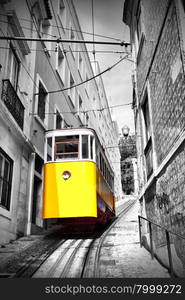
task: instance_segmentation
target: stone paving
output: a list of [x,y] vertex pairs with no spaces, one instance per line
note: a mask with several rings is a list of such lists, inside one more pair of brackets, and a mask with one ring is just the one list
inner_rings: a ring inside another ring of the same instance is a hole
[[101,252],[103,258],[101,262],[101,277],[105,277],[116,278],[120,277],[123,278],[169,278],[170,276],[167,270],[159,264],[159,263],[154,257],[153,261],[150,254],[144,247],[141,248],[139,243],[138,222],[138,215],[139,208],[138,201],[129,211],[115,226],[113,230],[111,230],[110,235],[105,239],[104,246]]
[[[137,202],[129,211],[114,227],[106,238],[103,246],[101,250],[100,267],[100,278],[169,278],[170,276],[167,270],[159,264],[159,262],[155,259],[152,260],[149,252],[143,247],[141,248],[139,243],[138,224],[138,216],[139,206]],[[44,236],[36,236],[24,237],[0,248],[0,273],[14,273],[17,267],[20,267],[21,262],[30,252],[33,256],[48,244],[52,242],[47,240]]]

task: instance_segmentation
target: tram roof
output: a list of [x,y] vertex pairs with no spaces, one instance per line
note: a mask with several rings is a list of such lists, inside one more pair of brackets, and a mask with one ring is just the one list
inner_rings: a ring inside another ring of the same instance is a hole
[[91,132],[92,133],[98,138],[98,137],[94,129],[90,128],[63,128],[65,129],[60,129],[50,130],[46,131],[46,135],[49,137],[50,136],[59,136],[72,135],[83,134],[87,134]]

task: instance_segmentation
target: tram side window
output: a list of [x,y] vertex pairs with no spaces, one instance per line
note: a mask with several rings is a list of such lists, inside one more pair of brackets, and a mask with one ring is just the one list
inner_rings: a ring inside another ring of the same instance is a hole
[[102,156],[100,152],[100,169],[102,172]]
[[99,169],[100,167],[99,154],[100,153],[96,153],[96,162]]
[[103,158],[103,175],[105,178],[105,163]]
[[107,177],[107,181],[110,187],[110,174],[108,169]]
[[55,158],[56,160],[61,159],[77,159],[79,156],[79,136],[64,136],[62,137],[56,137],[55,140]]
[[93,161],[93,143],[94,137],[92,136],[90,136],[90,157]]
[[50,138],[47,138],[47,161],[51,161],[52,159],[52,137],[48,137]]
[[110,188],[111,186],[111,178],[110,171],[108,171],[108,181]]
[[89,157],[88,150],[88,135],[82,135],[82,157],[83,159],[87,159]]
[[111,187],[113,191],[114,189],[114,179],[112,175],[111,177]]

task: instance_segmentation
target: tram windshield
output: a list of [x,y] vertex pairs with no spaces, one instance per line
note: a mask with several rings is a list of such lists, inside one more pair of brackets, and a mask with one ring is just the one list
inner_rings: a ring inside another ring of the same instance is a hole
[[66,160],[91,160],[95,161],[96,154],[95,143],[95,139],[94,135],[90,134],[85,134],[85,131],[84,134],[72,135],[54,136],[56,135],[46,137],[45,146],[45,162],[55,161]]
[[77,135],[73,136],[64,136],[56,137],[55,140],[55,159],[61,159],[78,158],[79,156],[79,136]]

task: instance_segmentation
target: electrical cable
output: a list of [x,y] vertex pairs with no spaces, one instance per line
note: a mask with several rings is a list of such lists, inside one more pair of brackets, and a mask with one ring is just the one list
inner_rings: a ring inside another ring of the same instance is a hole
[[[102,113],[105,110],[113,109],[118,107],[122,107],[130,105],[132,105],[132,102],[124,104],[123,104],[111,106],[103,107],[99,109],[92,109],[80,111],[73,111],[75,112],[68,111],[64,111],[60,112],[59,110],[59,113],[64,114],[72,114],[83,113],[94,112],[98,111]],[[56,114],[56,112],[52,113],[52,112],[48,113],[44,113],[48,115],[52,114]],[[32,114],[35,115],[39,115],[37,114]]]
[[[65,91],[76,87],[81,85],[94,79],[109,71],[123,61],[128,55],[126,55],[126,56],[122,58],[117,62],[110,67],[109,67],[103,71],[99,73],[98,74],[93,76],[94,77],[88,78],[88,79],[77,84],[69,87],[67,87],[63,89],[51,91],[48,92],[48,94],[51,94]],[[38,93],[35,93],[35,95],[38,95]]]
[[[129,52],[121,51],[97,51],[96,49],[96,53],[113,54],[126,54]],[[75,53],[89,53],[93,54],[92,51],[74,50],[68,50],[64,49],[63,52],[66,53],[70,52]],[[43,52],[43,48],[42,50],[38,49],[28,48],[31,50],[29,51],[39,52]],[[52,52],[56,52],[56,49],[49,49],[46,51]],[[0,45],[0,49],[7,49],[7,50],[10,48],[6,47],[1,47]],[[129,61],[134,62],[134,61],[128,58],[125,58]],[[12,46],[12,48],[16,50],[16,47]]]
[[[20,62],[21,64],[24,69],[28,75],[31,79],[36,88],[39,89],[39,88],[36,82],[32,77],[30,74],[30,73],[27,69],[22,62],[21,60]],[[47,100],[46,99],[46,104],[47,102],[50,106],[50,109],[53,109],[53,113],[51,114],[56,114],[54,106],[52,106],[50,102]],[[64,121],[69,128],[70,126],[66,121],[65,119]],[[37,115],[39,114],[29,113],[29,115]],[[4,36],[5,36],[5,35],[1,28],[0,29],[1,31]],[[16,47],[12,47],[15,49],[16,51]],[[8,49],[9,51],[9,48],[5,48]],[[20,86],[19,89],[20,91]],[[3,48],[2,46],[1,48]],[[72,111],[71,113],[73,113]]]
[[[22,62],[21,60],[20,63],[28,75],[31,79],[35,86],[38,88],[37,84],[33,78],[32,77],[30,73],[27,69]],[[4,36],[5,36],[5,35],[1,28],[0,29],[0,30]],[[8,46],[6,49],[9,50]],[[13,47],[14,49],[16,48],[14,47]],[[2,46],[1,48],[3,48]]]
[[[121,41],[120,39],[107,36],[98,34],[94,34],[96,35],[94,36],[101,37],[117,41]],[[78,32],[84,34],[90,35],[92,36],[93,34],[89,32],[78,30],[74,29],[75,32]],[[18,20],[23,20],[30,23],[30,21],[24,18],[18,18]],[[64,29],[70,31],[71,29],[69,28],[58,26],[61,29]],[[7,17],[8,16],[4,14],[0,14],[2,16],[3,16]],[[22,26],[22,28],[29,29],[31,28],[25,27]],[[57,27],[57,26],[53,25],[49,25],[52,27]],[[6,22],[4,21],[0,21],[1,22]],[[32,30],[35,31],[36,33],[36,30]]]
[[[99,74],[98,74],[95,76],[85,81],[80,83],[81,84],[75,85],[77,86],[89,81],[97,77],[110,70],[124,59],[126,59],[126,57],[124,57],[112,66],[108,68]],[[25,67],[22,63],[21,61],[21,63],[22,65],[25,70],[32,80],[35,86],[37,86],[36,82],[34,80],[31,76],[27,69]],[[102,114],[102,112],[105,108],[106,109],[112,108],[117,106],[113,106],[111,107],[107,107],[99,110]],[[97,111],[95,110],[88,110],[86,111],[80,111],[78,112],[84,113],[91,111]],[[73,115],[77,113],[77,112],[61,112],[64,113],[69,113],[73,114]],[[59,92],[57,91],[50,91],[52,92],[48,92],[48,93]],[[36,27],[34,20],[33,20],[35,27]],[[40,50],[43,51],[45,54],[45,51],[44,50]],[[5,36],[2,30],[1,31],[3,34]],[[70,88],[65,88],[67,89],[63,89],[66,90]],[[120,106],[124,106],[122,105],[117,105]],[[129,105],[131,104],[127,104],[125,105]],[[55,113],[57,112],[53,113],[53,114],[57,114]],[[59,90],[62,91],[64,90]],[[73,87],[75,87],[74,85]],[[52,68],[53,70],[53,67]],[[97,110],[98,112],[98,109]]]
[[[43,53],[45,53],[47,60],[52,71],[56,80],[56,81],[60,87],[60,82],[59,78],[58,78],[56,73],[54,69],[53,68],[53,67],[48,56],[45,52],[43,48]],[[29,11],[34,24],[35,28],[37,31],[38,36],[40,37],[40,35],[39,31],[37,27],[37,25],[33,17],[34,17],[32,13],[31,14],[31,10],[27,0],[26,1],[28,8]],[[64,98],[66,99],[66,102],[70,109],[70,107],[69,102],[67,98],[67,97],[63,91]],[[41,43],[43,47],[43,43],[41,41]],[[35,93],[36,96],[36,94],[38,95],[39,93]],[[50,104],[49,101],[48,103]],[[47,93],[48,95],[48,92]]]
[[[58,24],[58,23],[55,13],[54,8],[52,3],[51,1],[51,6],[53,13],[55,21],[57,28],[60,38],[62,38],[61,35],[60,30]],[[78,117],[75,113],[72,115],[76,118],[77,122],[79,121]],[[66,58],[66,59],[68,66],[69,70],[70,68],[69,67],[69,63],[67,57]],[[63,53],[64,51],[64,47],[62,43]],[[68,103],[67,99],[66,100]]]
[[[94,79],[99,76],[110,70],[118,64],[123,60],[125,59],[125,57],[121,58],[120,60],[110,67],[89,79],[78,84],[71,86],[73,87],[69,87],[59,90],[55,91],[51,91],[47,93],[50,94],[54,94],[52,93],[62,92],[66,90],[68,90],[72,88],[74,88],[87,82],[93,79]],[[57,23],[55,14],[54,14],[56,23],[58,25]],[[54,13],[53,5],[52,7],[53,13]],[[57,27],[59,32],[60,35],[59,27]],[[35,95],[38,95],[38,93],[35,93]],[[74,112],[71,113],[74,115]],[[126,57],[129,55],[127,53],[127,56]],[[27,3],[27,0],[26,1]],[[52,5],[52,2],[51,4]]]
[[[0,23],[10,24],[11,26],[15,26],[16,28],[16,24],[6,21],[0,20]],[[57,36],[47,33],[41,31],[41,34],[46,34],[44,35],[52,37],[57,38]],[[28,27],[22,26],[21,24],[21,28],[31,31],[32,29],[33,32],[37,32],[37,31]]]

